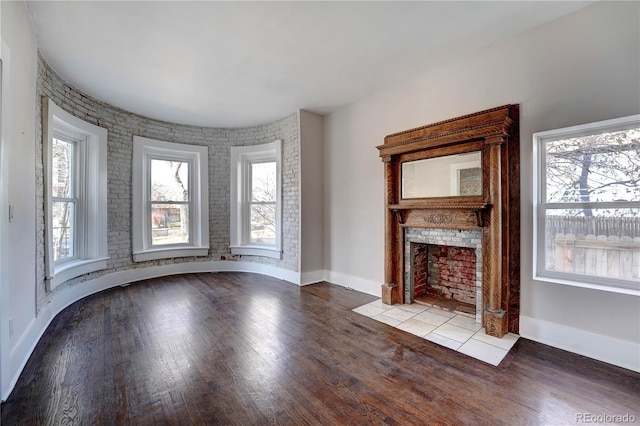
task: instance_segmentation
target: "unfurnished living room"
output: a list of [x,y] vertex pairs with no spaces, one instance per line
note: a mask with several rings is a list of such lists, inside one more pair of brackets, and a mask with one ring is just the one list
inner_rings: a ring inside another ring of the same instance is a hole
[[640,424],[640,1],[5,1],[0,4],[0,421],[2,425],[114,424],[505,425]]

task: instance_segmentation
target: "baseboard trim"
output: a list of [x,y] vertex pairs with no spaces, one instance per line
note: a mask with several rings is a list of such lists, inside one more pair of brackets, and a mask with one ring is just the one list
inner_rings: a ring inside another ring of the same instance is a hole
[[381,283],[379,282],[332,271],[328,271],[326,279],[328,282],[365,293],[379,297],[381,297]]
[[106,274],[91,280],[69,286],[63,284],[54,290],[51,302],[42,308],[39,314],[29,325],[9,354],[9,368],[8,375],[12,379],[3,387],[0,400],[5,401],[9,396],[26,364],[40,339],[55,316],[70,305],[83,298],[113,287],[151,278],[189,273],[208,272],[250,272],[269,276],[301,286],[302,278],[299,272],[287,270],[269,265],[238,261],[209,261],[207,262],[179,263],[146,268],[134,269]]
[[528,339],[604,362],[640,373],[640,344],[590,332],[534,318],[520,315],[520,336]]
[[327,272],[324,270],[314,270],[316,271],[302,272],[300,278],[300,286],[312,284],[324,281],[326,281]]

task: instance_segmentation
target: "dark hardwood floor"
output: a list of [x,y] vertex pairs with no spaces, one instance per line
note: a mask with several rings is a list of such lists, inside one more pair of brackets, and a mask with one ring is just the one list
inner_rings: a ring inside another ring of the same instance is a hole
[[150,280],[96,294],[71,305],[53,320],[28,362],[11,396],[1,407],[2,425],[27,424],[140,424],[307,424],[330,425],[353,424],[420,425],[431,424],[552,425],[581,423],[577,415],[632,415],[640,424],[640,374],[521,339],[497,368],[350,311],[376,298],[327,283],[301,287],[259,275],[240,273],[203,273]]

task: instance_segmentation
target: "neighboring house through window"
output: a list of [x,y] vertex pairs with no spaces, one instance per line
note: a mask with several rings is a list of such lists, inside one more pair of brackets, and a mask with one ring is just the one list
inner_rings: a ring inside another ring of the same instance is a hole
[[282,208],[281,179],[281,160],[282,142],[278,140],[271,143],[249,146],[231,147],[231,250],[232,254],[265,256],[280,259],[282,254],[281,231],[281,212]]
[[136,262],[165,258],[196,256],[207,256],[209,247],[208,180],[208,148],[203,146],[173,143],[134,136],[133,201],[133,257]]
[[536,165],[534,212],[534,278],[558,283],[605,289],[613,291],[638,293],[640,289],[640,115],[533,134]]
[[44,144],[45,162],[45,233],[46,239],[45,262],[47,288],[51,290],[66,281],[78,276],[106,268],[107,252],[106,219],[107,130],[81,120],[62,110],[49,99],[45,99],[43,108],[46,121],[43,127],[45,138]]

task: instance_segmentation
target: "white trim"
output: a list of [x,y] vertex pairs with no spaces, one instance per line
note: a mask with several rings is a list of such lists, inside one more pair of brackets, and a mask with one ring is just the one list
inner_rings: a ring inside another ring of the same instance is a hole
[[379,297],[381,297],[381,282],[374,281],[367,279],[332,271],[327,271],[326,280],[327,281],[333,284],[339,285],[348,289],[351,289],[365,293]]
[[[599,284],[595,281],[599,279],[605,282],[605,279],[601,277],[594,277],[594,283],[585,282],[582,276],[575,274],[562,273],[562,276],[576,276],[577,280],[570,280],[562,278],[552,277],[547,275],[543,276],[537,275],[534,270],[534,279],[537,281],[548,283],[571,286],[596,290],[606,291],[612,293],[626,294],[627,295],[640,297],[640,288],[636,289],[632,288],[603,284]],[[579,279],[583,279],[583,281],[579,281]]]
[[253,255],[273,258],[278,259],[282,259],[282,251],[278,249],[269,247],[246,245],[248,246],[230,246],[231,253],[235,255]]
[[300,284],[301,286],[318,283],[319,282],[326,281],[327,271],[325,270],[316,270],[314,271],[304,272],[300,274]]
[[[282,186],[282,140],[277,139],[273,142],[258,145],[242,146],[234,146],[230,147],[230,237],[230,249],[232,254],[264,256],[278,259],[282,259],[282,205],[283,201]],[[250,235],[250,221],[247,198],[250,191],[250,163],[261,161],[276,161],[276,236],[274,245],[263,245],[251,244],[249,240]]]
[[188,257],[207,256],[209,248],[207,247],[203,248],[183,247],[175,247],[170,249],[152,249],[138,253],[134,252],[133,257],[134,262],[140,262],[152,260],[171,258]]
[[96,271],[104,269],[107,267],[106,262],[109,258],[102,258],[98,259],[93,259],[81,260],[73,262],[68,262],[57,267],[55,276],[47,282],[50,286],[49,291],[55,288],[61,284],[73,278]]
[[[481,168],[481,159],[477,160],[451,164],[450,167],[450,194],[454,196],[460,196],[460,172],[464,170],[476,168]],[[481,194],[473,194],[476,195],[482,195],[483,189],[481,188]],[[475,151],[479,153],[481,151]],[[482,173],[482,170],[479,172]]]
[[[9,248],[8,233],[9,220],[8,181],[8,160],[7,155],[9,135],[9,130],[13,125],[10,115],[12,114],[8,98],[11,94],[11,87],[9,83],[10,63],[10,51],[4,39],[0,37],[0,58],[2,62],[0,72],[0,148],[0,388],[5,389],[9,384],[10,371],[9,356],[9,350],[11,342],[9,334],[10,302],[10,293],[7,272],[7,253]],[[7,398],[2,398],[3,402]]]
[[595,122],[563,128],[533,133],[533,227],[532,274],[534,280],[551,283],[625,294],[636,296],[640,296],[640,282],[612,278],[552,271],[546,270],[544,255],[544,247],[546,242],[545,229],[545,213],[547,209],[560,208],[577,208],[587,206],[594,209],[601,208],[611,208],[615,205],[624,208],[636,207],[634,202],[625,202],[551,203],[545,202],[546,198],[546,173],[544,169],[546,162],[544,144],[550,141],[573,137],[571,138],[594,134],[600,131],[614,131],[629,128],[632,123],[637,125],[640,121],[640,114]]
[[[132,252],[134,262],[178,257],[201,256],[207,256],[209,248],[209,209],[208,176],[208,147],[206,146],[167,142],[133,135],[132,201]],[[151,238],[149,234],[151,228],[148,207],[150,179],[149,159],[156,156],[179,161],[188,161],[191,165],[189,171],[189,194],[190,200],[189,219],[189,244],[181,245],[151,246]]]
[[191,273],[216,272],[244,272],[261,274],[286,281],[296,285],[300,285],[300,273],[272,266],[247,262],[221,261],[208,261],[206,262],[176,263],[167,265],[135,269],[108,274],[68,287],[60,287],[52,293],[52,301],[43,307],[39,314],[28,326],[8,356],[8,369],[7,374],[12,373],[10,382],[6,380],[2,383],[1,398],[4,402],[9,396],[28,360],[40,339],[55,316],[68,306],[77,301],[92,294],[114,287],[138,281],[164,276]]
[[[61,109],[51,99],[43,98],[43,115],[45,119],[43,125],[44,175],[45,189],[44,193],[45,213],[45,270],[47,290],[51,291],[67,280],[95,271],[106,268],[107,250],[107,150],[108,130],[82,120]],[[86,139],[78,148],[83,155],[77,166],[84,170],[79,176],[82,211],[78,218],[78,224],[80,240],[75,248],[80,259],[64,264],[54,265],[53,256],[52,215],[50,211],[52,205],[51,176],[52,147],[54,134],[56,130],[76,133]]]
[[640,372],[640,343],[622,340],[603,335],[597,334],[567,326],[521,315],[519,324],[519,332],[521,337],[601,361],[634,371]]

